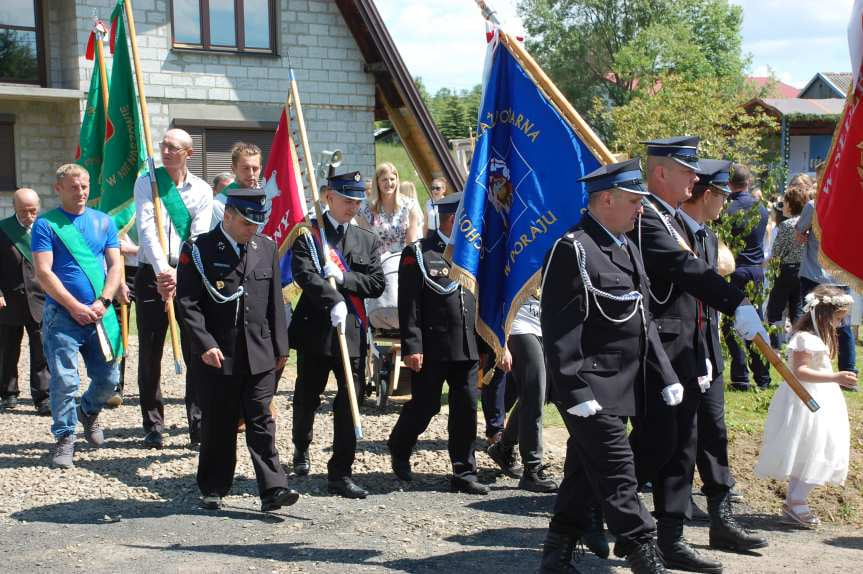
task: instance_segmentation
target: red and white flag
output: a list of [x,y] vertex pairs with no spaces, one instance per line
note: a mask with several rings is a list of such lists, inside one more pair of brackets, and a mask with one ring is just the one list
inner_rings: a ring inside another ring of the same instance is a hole
[[[306,204],[301,181],[301,174],[297,152],[290,128],[290,119],[285,108],[283,109],[263,174],[266,181],[265,189],[272,202],[270,215],[262,233],[273,238],[279,247],[282,255],[289,245],[287,241],[296,225],[306,218]],[[277,187],[277,192],[272,188]]]
[[863,64],[863,0],[855,0],[848,31],[849,47],[852,63],[853,81],[840,122],[836,130],[830,152],[819,184],[816,202],[817,226],[820,242],[820,261],[829,272],[842,282],[863,291],[863,253],[860,249],[860,237],[855,235],[863,209],[863,104],[863,76],[861,68]]

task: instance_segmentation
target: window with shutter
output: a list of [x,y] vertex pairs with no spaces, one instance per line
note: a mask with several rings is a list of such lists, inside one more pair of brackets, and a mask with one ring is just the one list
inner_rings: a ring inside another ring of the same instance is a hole
[[188,162],[188,168],[193,173],[211,184],[214,177],[220,173],[231,171],[231,149],[234,144],[240,141],[257,145],[262,151],[262,166],[266,164],[275,130],[275,124],[270,128],[254,128],[204,127],[184,124],[180,126],[191,135],[195,152]]
[[17,187],[17,181],[15,169],[14,128],[14,119],[0,115],[0,191],[14,191]]

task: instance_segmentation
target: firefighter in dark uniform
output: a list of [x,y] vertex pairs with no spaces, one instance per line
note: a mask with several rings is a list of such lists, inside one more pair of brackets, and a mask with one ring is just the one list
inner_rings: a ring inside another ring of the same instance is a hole
[[476,303],[474,295],[449,278],[450,265],[442,256],[453,228],[455,215],[463,193],[456,193],[435,202],[439,215],[439,226],[436,232],[408,246],[403,250],[400,262],[398,303],[402,350],[405,365],[411,370],[412,397],[404,406],[388,440],[393,470],[400,479],[410,481],[412,477],[409,459],[419,436],[439,411],[444,380],[449,386],[449,435],[448,448],[453,470],[450,486],[452,491],[483,495],[488,494],[488,487],[478,482],[473,442],[476,438],[478,389],[478,351],[475,324]]
[[225,217],[219,226],[184,244],[179,260],[177,298],[181,315],[190,336],[193,360],[191,367],[205,384],[201,385],[202,435],[197,477],[205,508],[218,509],[231,488],[236,462],[237,420],[242,416],[246,423],[246,440],[256,475],[263,512],[296,503],[299,493],[287,487],[287,478],[279,460],[275,442],[275,424],[269,408],[275,392],[274,371],[285,364],[289,353],[277,247],[271,239],[257,233],[258,226],[266,220],[265,197],[261,190],[237,189],[227,195]]
[[[640,482],[653,482],[654,513],[658,524],[658,545],[667,567],[698,572],[721,572],[721,564],[698,554],[683,538],[683,523],[691,517],[690,497],[697,442],[697,413],[701,394],[697,378],[706,375],[707,353],[705,323],[707,306],[735,317],[735,329],[749,341],[758,333],[768,337],[755,309],[747,300],[744,293],[727,282],[709,265],[696,255],[695,238],[678,213],[678,207],[689,197],[698,177],[697,137],[683,136],[647,142],[648,157],[647,176],[649,194],[644,203],[644,211],[635,229],[629,232],[629,238],[639,246],[650,280],[650,292],[654,316],[664,348],[685,391],[680,405],[672,406],[654,399],[655,393],[649,393],[646,414],[635,418],[632,440]],[[655,389],[666,383],[662,380],[648,378],[648,385]]]
[[[337,263],[325,257],[315,221],[312,232],[307,230],[295,240],[292,250],[292,270],[294,279],[303,291],[290,324],[290,345],[298,351],[297,366],[298,375],[293,398],[293,468],[298,477],[310,473],[309,446],[312,440],[314,418],[331,371],[335,375],[337,391],[333,406],[333,452],[328,464],[328,491],[348,498],[366,498],[367,492],[352,481],[351,469],[355,456],[356,440],[337,334],[338,327],[344,329],[355,382],[362,389],[368,325],[365,316],[363,299],[381,296],[385,286],[385,279],[379,256],[382,244],[376,235],[355,225],[352,221],[365,195],[365,188],[359,171],[330,177],[326,197],[330,209],[323,214],[326,244],[334,250]],[[334,277],[338,288],[331,287],[328,277]]]
[[[589,199],[588,209],[578,224],[557,241],[550,251],[544,267],[541,306],[541,321],[547,370],[553,398],[569,431],[564,479],[559,489],[543,550],[540,574],[577,573],[571,559],[575,543],[592,528],[593,508],[598,500],[609,528],[620,544],[628,546],[628,564],[634,573],[666,573],[656,547],[654,521],[638,497],[633,453],[627,438],[626,417],[643,414],[648,392],[675,402],[681,386],[662,347],[656,327],[651,320],[647,278],[638,250],[625,235],[633,226],[645,195],[638,159],[601,167],[583,178]],[[646,376],[664,380],[665,388],[646,387]]]
[[[748,532],[737,524],[732,512],[730,491],[734,484],[728,462],[728,442],[724,406],[723,358],[719,330],[719,316],[715,309],[707,307],[704,316],[708,374],[698,378],[701,394],[697,418],[697,451],[696,464],[703,483],[702,490],[707,498],[710,524],[709,541],[711,547],[735,551],[746,551],[766,547],[767,541]],[[716,234],[705,224],[718,218],[731,192],[728,186],[731,162],[726,160],[701,159],[698,173],[699,181],[695,185],[691,196],[681,207],[681,216],[695,238],[696,254],[712,267],[718,270],[719,243]],[[692,504],[693,515],[697,508]]]

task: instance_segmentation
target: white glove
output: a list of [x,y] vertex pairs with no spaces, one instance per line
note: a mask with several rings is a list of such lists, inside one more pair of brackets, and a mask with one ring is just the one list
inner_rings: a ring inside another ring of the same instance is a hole
[[679,382],[662,388],[661,394],[664,401],[668,406],[675,406],[680,404],[683,400],[684,388]]
[[568,409],[567,412],[578,417],[586,418],[594,415],[602,409],[601,405],[595,400],[590,400],[578,404]]
[[336,304],[330,311],[331,323],[333,326],[344,332],[347,316],[347,308],[346,303],[343,301]]
[[330,261],[325,264],[324,269],[324,274],[326,279],[333,277],[338,285],[344,283],[344,275],[342,271],[336,264]]
[[700,388],[701,393],[706,393],[710,389],[712,378],[712,364],[710,360],[706,358],[707,374],[702,376],[698,377],[697,381]]
[[750,304],[738,306],[735,312],[735,318],[734,327],[738,334],[747,341],[751,341],[759,333],[765,341],[769,341],[769,336],[754,306]]

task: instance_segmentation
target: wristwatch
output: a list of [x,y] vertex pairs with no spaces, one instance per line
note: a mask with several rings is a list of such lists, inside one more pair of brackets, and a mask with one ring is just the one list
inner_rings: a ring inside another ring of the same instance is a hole
[[109,306],[111,306],[112,301],[108,299],[101,296],[98,300],[102,303],[105,309],[109,308]]

